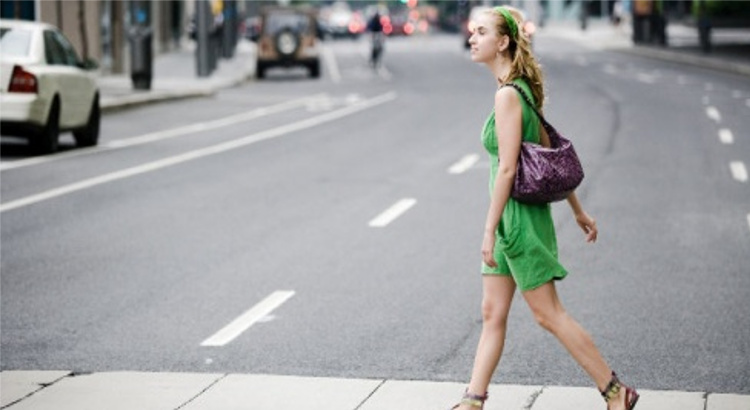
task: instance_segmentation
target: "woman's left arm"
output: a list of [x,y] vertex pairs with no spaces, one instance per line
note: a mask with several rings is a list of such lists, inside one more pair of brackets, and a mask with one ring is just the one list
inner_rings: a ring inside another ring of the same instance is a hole
[[494,256],[494,251],[496,230],[513,186],[521,144],[522,120],[522,109],[516,91],[511,87],[505,87],[498,90],[495,96],[495,123],[498,146],[498,169],[491,197],[491,201],[486,220],[482,250],[483,260],[485,264],[491,267],[497,266]]
[[568,196],[567,200],[573,212],[577,223],[585,233],[587,242],[595,242],[598,235],[598,231],[595,220],[584,211],[574,191]]

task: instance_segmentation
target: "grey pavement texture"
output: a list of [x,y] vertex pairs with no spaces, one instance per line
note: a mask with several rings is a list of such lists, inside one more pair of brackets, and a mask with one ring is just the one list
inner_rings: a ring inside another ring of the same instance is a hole
[[[6,371],[1,373],[2,408],[38,410],[171,410],[175,409],[206,410],[274,409],[279,410],[388,410],[399,409],[422,410],[446,408],[460,397],[465,386],[460,383],[366,379],[348,379],[263,375],[176,373],[112,372],[76,375],[66,372],[53,372]],[[594,388],[543,386],[491,385],[486,410],[504,409],[533,410],[573,410],[603,408],[603,400]],[[700,392],[656,391],[642,390],[637,410],[750,410],[750,395],[710,394]]]

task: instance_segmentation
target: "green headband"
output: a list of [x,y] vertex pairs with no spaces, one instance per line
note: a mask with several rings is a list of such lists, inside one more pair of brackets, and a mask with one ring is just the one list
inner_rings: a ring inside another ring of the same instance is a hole
[[510,31],[511,37],[514,40],[516,40],[518,35],[518,30],[517,23],[515,19],[507,8],[503,7],[495,7],[494,10],[502,15],[506,21]]

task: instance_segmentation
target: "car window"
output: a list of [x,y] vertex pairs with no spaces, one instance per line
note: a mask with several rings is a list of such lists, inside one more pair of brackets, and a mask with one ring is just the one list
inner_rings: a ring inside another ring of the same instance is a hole
[[64,52],[59,44],[56,40],[53,32],[48,30],[44,32],[44,39],[45,57],[48,64],[53,65],[65,65],[65,57]]
[[30,51],[32,33],[30,30],[18,29],[2,28],[0,31],[0,52],[5,56],[27,56]]
[[265,20],[264,33],[269,34],[274,34],[285,28],[289,28],[295,32],[304,33],[308,31],[310,27],[308,16],[303,14],[285,13],[270,13]]
[[62,34],[56,31],[47,30],[44,32],[45,46],[45,53],[48,64],[57,65],[77,66],[80,63],[78,57],[73,47]]
[[65,55],[67,65],[75,66],[79,65],[80,61],[75,49],[63,34],[57,31],[53,31],[54,35],[62,48]]

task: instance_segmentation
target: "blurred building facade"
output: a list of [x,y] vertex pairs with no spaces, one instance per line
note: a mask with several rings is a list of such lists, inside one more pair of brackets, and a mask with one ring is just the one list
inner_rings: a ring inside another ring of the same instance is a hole
[[[144,25],[152,29],[152,49],[155,55],[178,49],[188,41],[187,34],[194,13],[196,0],[0,0],[0,10],[2,18],[45,22],[57,26],[73,44],[81,57],[94,59],[99,62],[102,72],[107,74],[127,73],[129,66],[129,30],[136,25]],[[224,0],[209,0],[213,9],[220,13],[223,8]],[[245,2],[237,2],[243,10]]]

